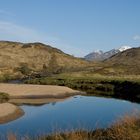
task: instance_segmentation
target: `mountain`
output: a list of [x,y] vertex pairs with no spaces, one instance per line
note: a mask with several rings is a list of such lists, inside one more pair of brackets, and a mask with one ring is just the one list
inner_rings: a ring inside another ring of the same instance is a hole
[[118,53],[126,50],[132,48],[128,46],[123,46],[117,49],[113,49],[109,51],[105,52],[101,51],[102,50],[96,51],[95,51],[89,54],[84,57],[86,60],[93,61],[101,61],[106,59]]
[[60,50],[51,46],[40,43],[24,43],[14,42],[4,41],[0,41],[0,76],[5,75],[19,76],[26,75],[34,73],[45,72],[52,72],[56,73],[60,71],[68,69],[72,69],[76,68],[85,67],[89,62],[86,61],[78,58],[76,58],[70,55],[66,54]]

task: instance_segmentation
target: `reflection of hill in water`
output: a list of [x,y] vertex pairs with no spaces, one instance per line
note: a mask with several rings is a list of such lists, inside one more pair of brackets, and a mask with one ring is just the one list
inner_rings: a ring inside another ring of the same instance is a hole
[[[62,102],[67,99],[69,98],[58,99],[52,98],[48,98],[46,99],[13,99],[9,100],[9,103],[1,103],[0,106],[1,110],[0,111],[0,124],[4,124],[17,119],[23,116],[24,115],[24,111],[19,107],[18,106],[21,105],[39,106],[41,106],[45,104],[50,104],[54,106],[55,106],[57,102]],[[17,106],[15,105],[19,105]]]

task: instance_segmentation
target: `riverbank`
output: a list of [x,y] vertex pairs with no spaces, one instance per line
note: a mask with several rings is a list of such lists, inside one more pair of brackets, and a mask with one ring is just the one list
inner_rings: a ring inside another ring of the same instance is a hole
[[19,107],[9,103],[4,103],[0,104],[0,124],[6,123],[19,118],[20,117],[24,115],[24,114],[23,110],[19,108]]
[[9,95],[9,98],[19,99],[23,98],[27,99],[31,99],[36,98],[36,99],[43,98],[61,98],[68,97],[74,95],[82,94],[82,92],[66,87],[50,85],[38,85],[22,84],[5,84],[1,83],[0,86],[0,91],[6,93],[10,94]]
[[135,102],[140,102],[140,77],[135,75],[121,76],[108,76],[98,75],[94,75],[88,74],[90,75],[77,74],[73,73],[71,74],[63,74],[57,75],[50,77],[45,77],[33,79],[25,81],[25,83],[30,84],[49,85],[53,85],[66,86],[76,90],[84,91],[85,92],[89,95],[102,96],[106,97],[110,97],[128,100]]

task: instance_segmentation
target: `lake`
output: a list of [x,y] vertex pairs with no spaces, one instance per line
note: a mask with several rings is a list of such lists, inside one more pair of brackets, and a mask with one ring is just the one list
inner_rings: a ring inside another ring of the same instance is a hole
[[102,128],[109,127],[117,118],[129,113],[131,113],[134,111],[140,110],[140,104],[134,103],[128,101],[115,99],[99,97],[87,96],[75,96],[70,98],[69,98],[61,102],[55,102],[39,106],[22,105],[21,108],[24,110],[25,114],[24,116],[14,121],[10,122],[9,123],[0,125],[0,131],[3,135],[4,134],[8,132],[15,132],[22,135],[28,134],[29,135],[34,135],[47,133],[54,132],[58,130],[65,130],[79,128],[85,128],[89,129]]

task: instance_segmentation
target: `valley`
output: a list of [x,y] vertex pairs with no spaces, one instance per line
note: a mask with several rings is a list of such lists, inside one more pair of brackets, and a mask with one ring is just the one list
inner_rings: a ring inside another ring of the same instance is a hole
[[140,21],[140,0],[45,0],[0,0],[0,140],[140,140],[140,27],[139,29]]
[[[96,128],[93,124],[91,125],[92,120],[95,124],[98,120],[93,113],[100,114],[105,108],[105,104],[110,104],[111,108],[107,105],[105,109],[110,109],[112,112],[117,108],[116,116],[120,115],[125,116],[124,110],[132,111],[139,108],[140,98],[140,67],[139,63],[140,57],[140,48],[131,48],[118,53],[102,61],[88,61],[82,58],[76,58],[48,45],[40,43],[18,43],[16,42],[0,41],[0,58],[1,63],[0,70],[0,101],[1,101],[0,105],[3,109],[0,118],[0,131],[5,132],[9,129],[13,132],[14,136],[15,129],[19,134],[23,135],[28,131],[30,136],[34,136],[37,132],[37,126],[31,131],[25,124],[27,123],[26,118],[33,128],[35,124],[39,126],[42,132],[44,131],[48,135],[44,138],[48,138],[51,131],[51,124],[57,123],[62,130],[62,132],[68,129],[67,124],[64,125],[62,119],[66,122],[70,121],[72,125],[69,129],[69,133],[73,129],[81,129],[78,126],[76,121],[83,121],[79,123],[88,125],[91,128],[83,127],[82,136],[85,132],[90,133],[96,133]],[[99,130],[102,134],[103,129],[111,127],[112,121],[116,119],[110,112],[102,114],[105,119],[101,119]],[[85,109],[90,108],[86,113],[87,115],[85,119],[82,109],[82,105]],[[52,118],[60,113],[65,115],[53,118],[55,119],[43,118],[48,115]],[[109,115],[110,120],[106,121],[104,120],[108,117],[105,115]],[[99,105],[105,103],[100,111]],[[53,108],[56,112],[48,112]],[[69,119],[70,114],[73,114],[73,118]],[[74,114],[80,113],[79,117],[75,116]],[[119,109],[126,105],[126,109]],[[18,130],[14,127],[18,125],[19,126]],[[47,123],[48,127],[42,124]],[[39,114],[34,116],[32,113]],[[46,110],[45,112],[40,111],[42,110]],[[115,103],[117,105],[112,107]],[[90,114],[92,118],[89,118]],[[53,135],[51,136],[53,140]],[[79,104],[79,106],[75,107]]]

